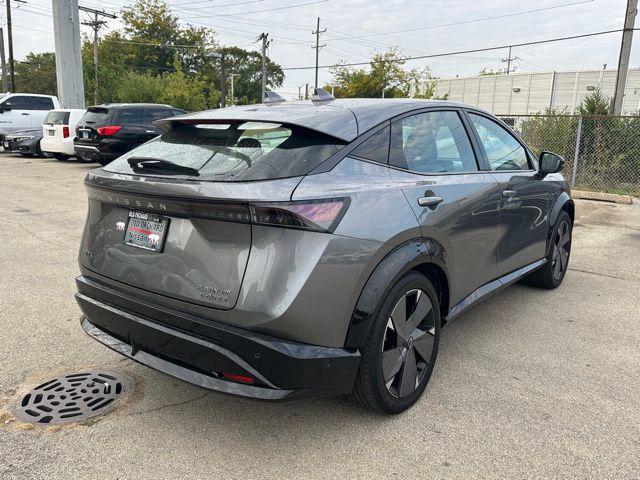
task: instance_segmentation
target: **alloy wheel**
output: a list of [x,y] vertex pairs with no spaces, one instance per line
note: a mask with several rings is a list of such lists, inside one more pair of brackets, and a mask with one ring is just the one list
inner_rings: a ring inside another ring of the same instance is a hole
[[435,344],[435,316],[430,298],[423,290],[413,289],[404,294],[395,305],[389,318],[385,329],[382,347],[382,371],[387,390],[393,397],[402,398],[413,393],[419,386],[429,368]]
[[552,269],[553,275],[556,280],[559,280],[566,271],[570,252],[571,240],[571,234],[569,224],[566,220],[563,220],[558,227],[557,233],[553,248],[552,261]]

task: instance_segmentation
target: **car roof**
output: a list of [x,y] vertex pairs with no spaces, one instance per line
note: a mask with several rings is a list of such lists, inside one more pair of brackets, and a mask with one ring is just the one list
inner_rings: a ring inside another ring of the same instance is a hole
[[158,120],[154,123],[165,130],[171,128],[171,124],[187,121],[225,120],[238,121],[243,120],[270,122],[297,125],[339,138],[345,141],[351,141],[366,131],[395,116],[423,108],[438,106],[459,107],[465,105],[455,102],[406,98],[398,99],[340,99],[325,101],[299,101],[239,106],[210,110]]
[[109,103],[107,104],[103,104],[90,106],[89,108],[99,107],[100,108],[138,108],[159,107],[169,108],[173,109],[176,108],[166,104],[144,103]]
[[17,95],[24,96],[44,97],[48,98],[55,99],[58,97],[52,95],[40,94],[27,93],[13,92],[3,92],[5,93],[0,93],[0,95],[9,95],[13,96]]

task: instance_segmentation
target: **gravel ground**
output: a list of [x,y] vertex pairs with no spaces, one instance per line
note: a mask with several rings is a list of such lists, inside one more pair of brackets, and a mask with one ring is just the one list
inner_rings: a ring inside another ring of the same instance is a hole
[[366,412],[344,397],[276,404],[259,403],[206,392],[126,360],[87,337],[78,326],[79,310],[73,298],[77,253],[86,207],[83,177],[94,165],[45,159],[30,159],[3,154],[0,159],[0,397],[6,408],[23,390],[60,373],[73,373],[93,367],[126,372],[136,380],[136,390],[117,410],[89,424],[30,428],[4,414],[0,426],[0,478],[4,479],[263,478],[640,478],[640,206],[578,201],[572,258],[564,284],[556,291],[543,291],[520,285],[509,288],[462,316],[443,330],[439,358],[430,384],[419,404],[401,416],[385,417]]

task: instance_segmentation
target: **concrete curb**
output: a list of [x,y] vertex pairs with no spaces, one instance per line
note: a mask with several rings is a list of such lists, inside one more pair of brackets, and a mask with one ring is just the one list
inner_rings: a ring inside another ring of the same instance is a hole
[[572,190],[571,194],[573,198],[580,199],[603,201],[629,205],[633,203],[633,197],[630,195],[623,195],[599,192],[595,192],[576,190]]

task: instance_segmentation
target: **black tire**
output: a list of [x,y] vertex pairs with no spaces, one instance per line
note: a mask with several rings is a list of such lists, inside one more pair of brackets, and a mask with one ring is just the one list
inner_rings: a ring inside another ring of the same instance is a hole
[[544,266],[531,274],[524,279],[524,283],[540,288],[551,289],[557,288],[562,282],[566,273],[571,252],[572,222],[569,214],[565,211],[561,211],[556,223],[553,228],[547,262]]
[[111,162],[112,160],[105,158],[102,157],[98,159],[98,163],[103,166],[105,166]]
[[65,154],[59,153],[54,153],[53,155],[56,160],[61,161],[65,161],[69,159],[70,157],[70,156]]
[[[367,408],[390,414],[398,414],[411,407],[420,398],[430,378],[436,359],[439,340],[441,320],[437,294],[429,280],[422,274],[412,271],[397,282],[388,295],[378,307],[372,326],[365,344],[361,349],[361,362],[352,393],[355,400]],[[399,318],[408,318],[405,325],[411,331],[408,335],[400,334],[401,327],[396,329],[391,317],[395,310],[400,311]],[[413,296],[417,297],[412,312],[410,302]],[[405,385],[404,380],[414,378],[413,390],[410,381]],[[405,301],[403,317],[401,300]],[[411,368],[411,358],[416,365]],[[413,316],[413,312],[419,312],[417,316]]]

